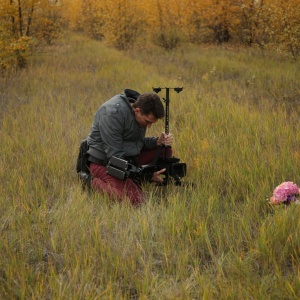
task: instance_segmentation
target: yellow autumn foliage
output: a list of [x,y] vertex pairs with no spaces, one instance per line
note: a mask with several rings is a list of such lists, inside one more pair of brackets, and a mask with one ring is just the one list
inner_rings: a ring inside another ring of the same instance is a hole
[[[20,46],[19,39],[23,37],[30,37],[37,42],[46,41],[49,45],[65,29],[81,31],[98,40],[104,40],[107,44],[123,50],[139,45],[156,44],[170,51],[185,42],[192,43],[201,43],[206,42],[220,44],[230,42],[235,44],[256,45],[262,48],[269,48],[291,53],[296,60],[300,53],[300,0],[289,1],[279,0],[179,0],[77,0],[0,0],[0,51],[0,68],[4,68],[8,49],[12,49],[16,43]],[[25,66],[29,48],[16,49],[15,56],[19,67]]]

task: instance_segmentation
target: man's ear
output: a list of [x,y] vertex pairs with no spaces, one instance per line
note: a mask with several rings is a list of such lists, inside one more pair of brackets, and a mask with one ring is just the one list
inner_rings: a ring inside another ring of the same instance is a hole
[[141,111],[139,110],[141,109],[137,108],[132,109],[134,110],[135,114],[137,114],[137,113]]

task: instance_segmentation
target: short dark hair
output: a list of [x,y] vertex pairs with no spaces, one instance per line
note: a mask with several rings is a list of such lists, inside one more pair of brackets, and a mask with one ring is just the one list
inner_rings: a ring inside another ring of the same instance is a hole
[[164,106],[159,96],[155,93],[142,93],[138,98],[136,102],[132,104],[133,109],[134,108],[139,108],[142,114],[147,115],[148,115],[152,113],[155,117],[155,118],[159,119],[163,118],[165,114],[164,107]]

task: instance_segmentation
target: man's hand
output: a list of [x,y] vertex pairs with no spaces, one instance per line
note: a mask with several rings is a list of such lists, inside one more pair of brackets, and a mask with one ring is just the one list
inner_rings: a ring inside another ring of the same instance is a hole
[[167,146],[171,146],[173,143],[174,138],[172,134],[171,133],[167,134],[166,133],[162,133],[160,137],[157,140],[157,144],[158,146],[163,144],[163,145]]
[[151,180],[158,183],[161,183],[165,180],[163,179],[165,178],[161,177],[162,176],[160,175],[166,171],[165,167],[164,169],[162,169],[158,171],[154,172]]

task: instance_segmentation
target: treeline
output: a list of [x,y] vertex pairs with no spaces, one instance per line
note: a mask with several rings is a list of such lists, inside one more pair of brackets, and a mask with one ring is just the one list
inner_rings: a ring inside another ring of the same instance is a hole
[[288,52],[296,59],[300,53],[300,0],[163,0],[21,0],[0,0],[0,66],[1,70],[25,67],[27,58],[34,50],[36,46],[45,43],[50,44],[63,32],[68,29],[84,32],[93,38],[101,40],[119,49],[124,50],[134,46],[152,42],[168,50],[172,50],[184,42],[195,43],[235,43]]

